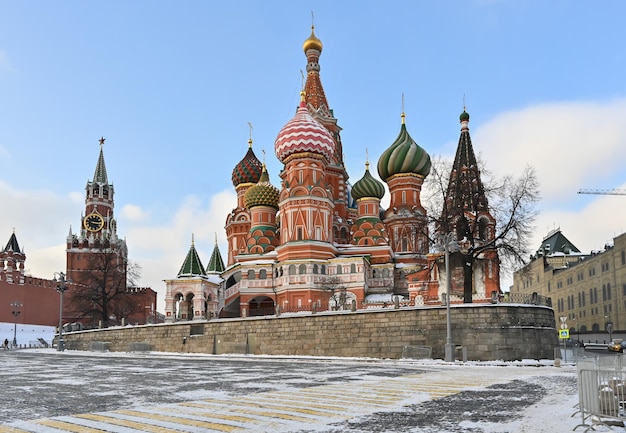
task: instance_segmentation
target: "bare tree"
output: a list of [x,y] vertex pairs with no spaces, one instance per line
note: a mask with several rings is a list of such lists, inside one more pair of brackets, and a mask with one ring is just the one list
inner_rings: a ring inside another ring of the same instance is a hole
[[[462,263],[464,270],[464,302],[472,302],[474,262],[487,251],[493,250],[498,252],[501,273],[507,274],[526,264],[526,259],[529,255],[529,243],[537,213],[536,204],[540,199],[538,182],[535,171],[532,167],[526,166],[518,178],[510,175],[499,179],[492,177],[490,172],[480,168],[481,178],[489,205],[489,210],[496,222],[495,235],[487,241],[477,242],[471,235],[467,240],[468,246],[457,253],[457,263]],[[450,232],[449,220],[445,214],[444,207],[450,172],[451,163],[440,159],[433,159],[433,166],[424,186],[425,194],[424,206],[428,209],[430,234]],[[466,232],[474,232],[476,217],[466,229]],[[482,162],[479,158],[478,163],[482,167]]]
[[319,284],[321,288],[329,293],[329,304],[334,311],[342,310],[346,308],[347,296],[347,289],[339,277],[327,277],[323,280]]
[[128,261],[126,257],[117,250],[107,247],[102,247],[87,255],[85,270],[75,271],[74,276],[74,283],[69,295],[68,309],[84,321],[89,320],[92,326],[101,321],[104,327],[108,327],[111,320],[118,321],[138,312],[140,308],[132,292],[128,290],[139,278],[141,269],[136,263]]

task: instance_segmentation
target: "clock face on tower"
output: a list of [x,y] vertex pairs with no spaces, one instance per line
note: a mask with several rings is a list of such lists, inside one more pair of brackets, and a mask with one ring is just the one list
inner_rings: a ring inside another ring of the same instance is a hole
[[83,224],[85,229],[91,232],[95,232],[99,231],[103,228],[104,224],[104,218],[100,215],[95,213],[91,213],[84,218]]

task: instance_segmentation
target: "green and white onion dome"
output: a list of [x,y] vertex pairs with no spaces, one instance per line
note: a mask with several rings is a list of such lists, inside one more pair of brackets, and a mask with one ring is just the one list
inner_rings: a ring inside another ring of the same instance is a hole
[[354,184],[351,190],[352,198],[356,200],[367,197],[372,197],[382,199],[385,193],[384,185],[370,174],[369,167],[369,161],[366,164],[366,170],[364,176]]
[[385,181],[391,177],[398,174],[416,174],[425,177],[429,174],[431,167],[431,162],[429,154],[411,138],[406,128],[403,112],[400,133],[392,145],[386,150],[383,153],[379,159],[377,168],[380,178]]

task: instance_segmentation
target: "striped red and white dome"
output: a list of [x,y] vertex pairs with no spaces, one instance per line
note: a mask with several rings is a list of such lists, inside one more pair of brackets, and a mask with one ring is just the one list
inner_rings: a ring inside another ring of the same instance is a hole
[[282,162],[289,156],[296,153],[310,152],[320,154],[330,161],[335,151],[335,144],[332,136],[328,130],[320,123],[313,118],[306,107],[306,102],[302,100],[296,114],[280,131],[275,141],[275,152],[278,159]]

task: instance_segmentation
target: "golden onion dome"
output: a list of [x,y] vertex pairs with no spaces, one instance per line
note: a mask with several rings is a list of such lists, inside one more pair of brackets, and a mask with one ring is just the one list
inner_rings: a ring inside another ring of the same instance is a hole
[[317,50],[317,51],[321,52],[323,46],[321,40],[315,36],[314,30],[314,26],[312,24],[311,29],[311,34],[308,39],[306,39],[303,45],[303,48],[305,55],[308,50],[313,49]]

